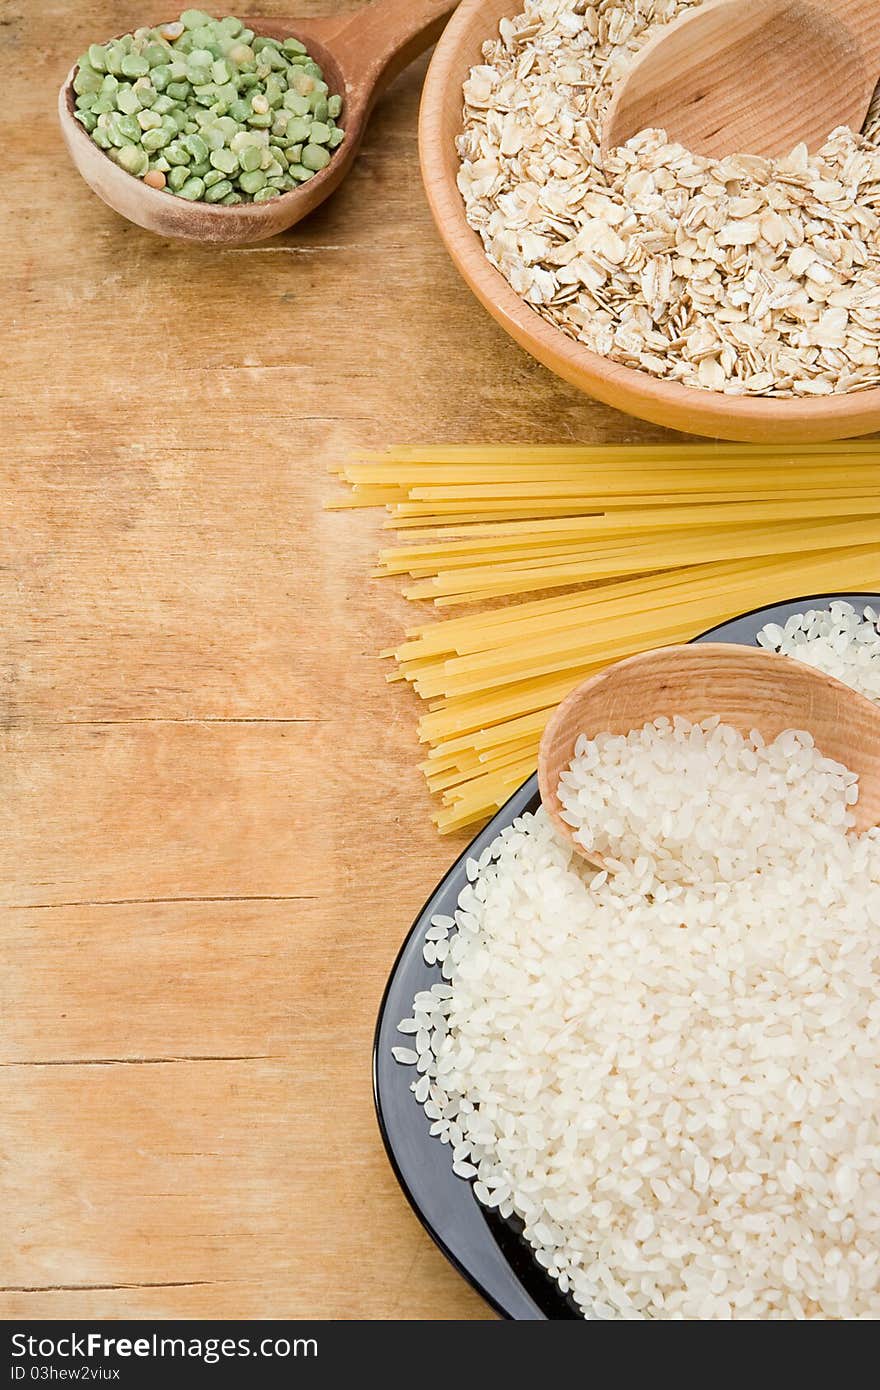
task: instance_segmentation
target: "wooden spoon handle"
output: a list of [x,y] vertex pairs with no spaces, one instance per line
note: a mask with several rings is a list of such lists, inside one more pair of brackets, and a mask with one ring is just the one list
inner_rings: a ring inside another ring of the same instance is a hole
[[332,49],[344,70],[354,75],[352,82],[356,97],[363,97],[370,107],[397,75],[438,39],[449,17],[457,7],[458,0],[378,0],[355,13],[342,16],[332,30]]

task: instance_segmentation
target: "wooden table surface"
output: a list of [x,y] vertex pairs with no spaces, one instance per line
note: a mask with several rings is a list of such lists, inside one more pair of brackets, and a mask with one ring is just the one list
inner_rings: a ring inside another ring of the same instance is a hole
[[[86,43],[143,22],[144,10],[128,0],[0,0],[4,137],[2,519],[0,530],[0,885],[3,979],[0,1007],[0,1314],[6,1317],[485,1318],[492,1314],[430,1243],[397,1187],[377,1134],[370,1089],[371,1033],[387,973],[414,914],[463,841],[437,837],[417,763],[414,698],[386,682],[377,652],[396,639],[407,615],[394,587],[367,578],[380,530],[375,513],[328,514],[328,465],[358,446],[444,441],[555,442],[660,438],[660,433],[586,400],[527,357],[493,324],[456,276],[434,230],[419,183],[415,125],[424,61],[404,74],[379,108],[354,173],[330,205],[284,237],[250,249],[210,251],[162,241],[121,220],[93,197],[66,159],[53,113],[57,85]],[[264,13],[317,12],[334,4],[265,0]]]

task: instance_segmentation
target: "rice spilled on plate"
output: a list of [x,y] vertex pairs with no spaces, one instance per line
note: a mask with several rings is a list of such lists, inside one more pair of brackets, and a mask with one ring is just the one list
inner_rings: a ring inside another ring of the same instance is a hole
[[757,645],[794,658],[834,676],[871,699],[880,702],[880,633],[878,629],[878,615],[872,607],[866,607],[860,615],[847,601],[832,602],[828,609],[813,610],[791,616],[784,625],[768,624],[757,635]]
[[590,1318],[877,1318],[880,1300],[880,831],[848,836],[857,789],[855,775],[823,757],[807,735],[788,732],[768,746],[719,724],[661,720],[627,736],[580,740],[561,794],[578,837],[615,861],[613,875],[596,874],[561,841],[542,812],[521,817],[469,869],[455,918],[436,918],[427,935],[425,958],[440,965],[445,981],[417,995],[396,1057],[418,1069],[414,1089],[436,1136],[451,1147],[454,1172],[472,1182],[479,1201],[521,1219],[537,1260]]

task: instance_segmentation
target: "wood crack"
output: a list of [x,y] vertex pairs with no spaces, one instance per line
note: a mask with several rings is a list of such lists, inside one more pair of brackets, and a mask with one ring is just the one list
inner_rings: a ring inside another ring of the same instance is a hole
[[176,725],[189,726],[212,725],[311,725],[330,721],[315,717],[179,717],[153,717],[149,716],[125,718],[91,719],[57,719],[41,720],[10,715],[3,720],[2,727],[8,728],[23,727],[72,727],[77,728],[125,726],[132,725]]
[[274,1060],[270,1054],[237,1054],[229,1055],[217,1054],[185,1054],[153,1057],[110,1057],[75,1059],[56,1059],[9,1061],[0,1061],[0,1068],[66,1066],[158,1065],[199,1062],[246,1062],[258,1060]]
[[68,908],[112,907],[134,905],[156,905],[213,903],[284,902],[317,901],[318,895],[305,894],[281,895],[272,894],[268,895],[171,896],[167,897],[132,898],[111,900],[67,900],[55,902],[28,903],[22,904],[6,904],[8,910],[23,911]]
[[0,1286],[0,1293],[31,1293],[97,1291],[118,1291],[140,1289],[153,1289],[205,1287],[231,1282],[222,1280],[191,1280],[189,1281],[130,1282],[104,1284],[67,1284],[24,1286]]

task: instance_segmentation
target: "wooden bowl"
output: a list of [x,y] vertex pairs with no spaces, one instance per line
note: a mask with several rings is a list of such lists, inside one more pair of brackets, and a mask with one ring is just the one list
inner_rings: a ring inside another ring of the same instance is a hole
[[471,66],[482,61],[481,44],[496,35],[500,18],[522,12],[522,0],[462,0],[439,41],[427,75],[421,106],[419,140],[422,172],[428,200],[441,237],[460,273],[485,308],[521,346],[554,372],[593,397],[634,416],[681,431],[729,440],[785,443],[816,442],[862,435],[880,429],[880,389],[809,399],[745,398],[667,382],[604,358],[562,333],[526,304],[487,260],[479,235],[468,225],[463,200],[455,183],[459,165],[454,141],[462,131],[463,83]]
[[325,168],[299,188],[262,203],[245,203],[231,207],[188,201],[150,187],[118,166],[91,138],[74,116],[75,96],[72,85],[77,67],[73,67],[59,93],[59,119],[66,146],[81,176],[102,201],[130,221],[159,235],[197,242],[221,244],[247,244],[273,236],[292,226],[326,199],[343,180],[357,154],[367,113],[359,91],[354,90],[334,52],[325,47],[322,21],[276,20],[243,16],[243,22],[263,36],[281,39],[292,36],[306,43],[312,56],[322,69],[331,91],[343,95],[343,111],[340,121],[347,135]]
[[873,701],[830,676],[796,660],[769,651],[719,643],[658,648],[618,662],[579,685],[559,706],[543,731],[539,754],[538,779],[542,803],[557,831],[588,861],[604,868],[601,855],[586,851],[574,840],[572,829],[563,818],[559,791],[560,774],[570,767],[579,735],[595,738],[600,733],[624,735],[658,718],[680,716],[695,724],[716,716],[745,736],[757,729],[768,744],[788,729],[809,731],[821,753],[859,774],[859,799],[853,810],[856,830],[862,832],[880,823],[880,709]]
[[296,189],[261,203],[245,203],[232,207],[187,201],[148,186],[119,167],[92,139],[75,117],[74,66],[59,93],[59,117],[64,140],[80,174],[102,200],[127,219],[157,234],[204,243],[244,244],[265,239],[292,227],[333,193],[348,172],[358,152],[371,111],[383,91],[407,65],[437,39],[456,0],[376,0],[356,11],[314,18],[267,18],[243,15],[243,23],[259,35],[279,39],[291,37],[301,40],[323,71],[331,92],[343,98],[341,124],[346,136],[325,168]]

